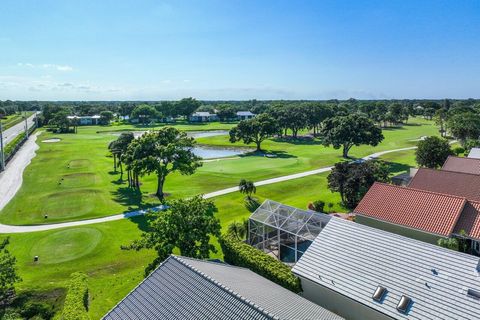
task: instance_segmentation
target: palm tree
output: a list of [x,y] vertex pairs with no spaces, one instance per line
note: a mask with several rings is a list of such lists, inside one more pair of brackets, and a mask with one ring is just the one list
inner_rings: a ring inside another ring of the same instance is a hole
[[248,181],[244,179],[242,179],[239,184],[239,192],[246,195],[248,200],[251,200],[252,198],[252,194],[256,193],[256,188],[253,181]]
[[227,230],[228,234],[235,236],[239,241],[243,241],[245,239],[248,227],[248,222],[245,220],[242,222],[235,221],[228,225],[228,229]]

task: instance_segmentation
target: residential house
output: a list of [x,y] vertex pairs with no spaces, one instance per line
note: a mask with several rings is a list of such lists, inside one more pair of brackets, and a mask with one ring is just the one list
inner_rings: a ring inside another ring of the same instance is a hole
[[461,157],[449,156],[443,165],[441,170],[470,173],[476,174],[480,174],[480,159],[473,158]]
[[468,200],[473,200],[480,201],[480,175],[476,174],[443,170],[439,170],[424,168],[420,168],[412,178],[408,186],[408,187],[418,189],[431,191],[445,194],[458,196],[466,198]]
[[218,120],[218,116],[216,114],[212,114],[208,112],[195,112],[189,117],[189,121],[192,122],[205,122],[216,121]]
[[248,120],[254,118],[255,116],[256,115],[249,111],[239,111],[235,113],[237,114],[236,115],[238,120]]
[[470,246],[474,254],[480,254],[480,201],[468,200],[463,196],[452,195],[407,187],[402,187],[381,183],[375,183],[369,190],[354,210],[357,222],[363,224],[423,241],[435,244],[440,238],[449,237],[467,237]]
[[73,115],[75,116],[70,116],[66,117],[73,123],[75,122],[78,125],[98,125],[100,122],[101,115],[83,116],[79,116]]
[[478,257],[462,253],[349,221],[333,217],[293,268],[293,273],[300,277],[304,297],[348,319],[356,320],[427,319],[480,319],[480,266]]
[[219,262],[206,261],[171,255],[153,272],[108,313],[104,316],[104,320],[157,319],[236,319],[324,319],[339,320],[343,318],[327,310],[245,268],[236,267]]

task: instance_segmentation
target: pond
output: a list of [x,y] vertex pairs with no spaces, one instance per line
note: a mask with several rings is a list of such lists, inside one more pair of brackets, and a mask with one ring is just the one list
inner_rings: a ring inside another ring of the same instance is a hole
[[[212,159],[219,158],[232,157],[247,153],[253,150],[242,148],[230,148],[207,146],[199,146],[194,148],[193,147],[193,152],[198,156],[204,159]],[[227,130],[215,130],[213,131],[188,131],[187,136],[195,138],[201,138],[225,135],[229,134]],[[147,131],[133,131],[135,138],[138,138]],[[115,135],[120,135],[120,133],[112,133]]]
[[206,146],[200,146],[193,148],[193,153],[200,157],[204,159],[212,159],[219,158],[232,157],[244,154],[251,151],[250,149],[230,148],[212,147]]

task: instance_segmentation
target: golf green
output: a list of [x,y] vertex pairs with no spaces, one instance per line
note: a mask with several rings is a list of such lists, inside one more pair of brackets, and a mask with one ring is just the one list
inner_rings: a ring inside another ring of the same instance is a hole
[[47,235],[37,241],[30,251],[32,258],[38,255],[39,259],[38,264],[56,264],[81,258],[94,250],[101,240],[103,235],[98,229],[83,227],[74,229],[58,231]]

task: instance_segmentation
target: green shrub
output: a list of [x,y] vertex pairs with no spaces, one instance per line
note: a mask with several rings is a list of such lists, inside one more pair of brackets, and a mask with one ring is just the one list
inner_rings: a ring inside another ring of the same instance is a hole
[[47,303],[39,302],[34,302],[30,301],[25,304],[22,308],[20,312],[23,317],[29,319],[30,319],[36,316],[42,319],[49,319],[53,317],[54,316],[54,312],[52,306],[48,305]]
[[457,147],[453,149],[454,154],[457,156],[459,156],[461,154],[465,153],[465,148],[461,147]]
[[88,295],[87,276],[81,272],[77,272],[72,274],[68,285],[68,289],[61,318],[61,319],[66,320],[86,320],[90,318],[87,312],[88,306]]
[[289,267],[274,258],[255,248],[237,239],[231,235],[226,234],[221,237],[219,241],[223,251],[225,262],[241,267],[245,267],[274,282],[296,293],[301,292],[302,291],[300,281],[291,271]]
[[325,202],[320,200],[318,200],[313,202],[313,210],[315,210],[317,212],[324,212]]

